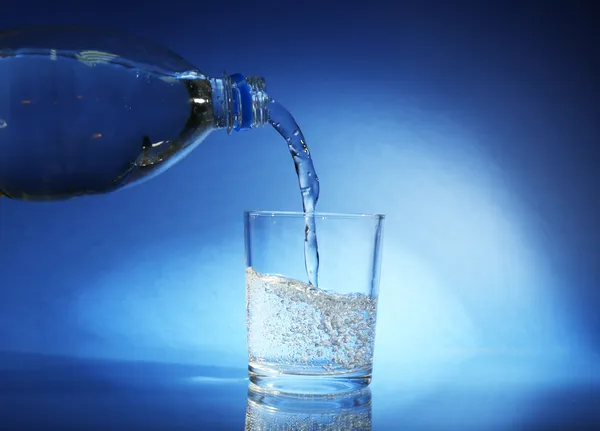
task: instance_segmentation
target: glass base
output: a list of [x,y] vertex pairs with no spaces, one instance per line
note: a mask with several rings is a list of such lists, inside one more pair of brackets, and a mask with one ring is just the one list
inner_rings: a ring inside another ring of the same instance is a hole
[[326,396],[330,395],[334,396],[351,393],[365,388],[370,384],[372,376],[372,369],[361,370],[350,373],[329,374],[323,373],[318,374],[302,373],[296,373],[281,371],[275,371],[271,369],[265,369],[251,365],[249,365],[249,377],[250,381],[253,385],[252,390],[274,394],[289,395]]

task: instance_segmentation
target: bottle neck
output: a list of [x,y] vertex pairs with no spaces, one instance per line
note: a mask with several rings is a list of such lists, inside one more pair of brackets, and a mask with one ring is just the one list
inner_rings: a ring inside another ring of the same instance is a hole
[[221,78],[210,79],[212,90],[212,98],[214,123],[216,127],[226,129],[228,134],[234,131],[248,130],[262,126],[269,121],[268,104],[270,100],[266,92],[266,85],[264,79],[259,77],[246,77],[240,74],[236,74],[229,76],[225,75]]

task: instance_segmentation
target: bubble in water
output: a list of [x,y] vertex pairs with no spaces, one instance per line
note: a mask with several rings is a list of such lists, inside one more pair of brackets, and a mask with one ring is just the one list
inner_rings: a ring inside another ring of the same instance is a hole
[[345,372],[371,370],[372,366],[372,357],[375,333],[376,311],[376,299],[362,294],[342,294],[321,290],[306,283],[281,277],[261,274],[257,273],[254,269],[248,268],[246,273],[247,315],[249,350],[249,358],[252,365],[260,367],[262,363],[271,366],[299,367],[306,366],[315,367],[323,372]]
[[0,129],[2,129],[6,127],[7,127],[8,124],[6,120],[0,119]]

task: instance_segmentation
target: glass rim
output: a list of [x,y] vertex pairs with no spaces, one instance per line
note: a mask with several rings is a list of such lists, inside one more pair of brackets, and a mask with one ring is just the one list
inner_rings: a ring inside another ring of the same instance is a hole
[[[305,217],[305,213],[301,211],[261,210],[245,210],[244,213],[246,216],[275,217]],[[381,220],[385,219],[385,214],[348,213],[319,212],[317,212],[311,213],[317,217],[344,218],[352,219],[357,218],[368,218]]]

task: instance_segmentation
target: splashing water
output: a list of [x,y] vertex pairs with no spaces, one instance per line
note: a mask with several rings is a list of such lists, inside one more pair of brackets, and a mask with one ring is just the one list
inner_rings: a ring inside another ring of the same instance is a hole
[[319,195],[319,180],[316,174],[306,141],[294,118],[285,108],[272,99],[269,105],[269,122],[286,141],[294,162],[302,196],[303,208],[305,216],[305,240],[304,244],[305,264],[309,283],[314,287],[318,287],[318,277],[319,259],[315,218],[314,214]]

